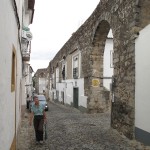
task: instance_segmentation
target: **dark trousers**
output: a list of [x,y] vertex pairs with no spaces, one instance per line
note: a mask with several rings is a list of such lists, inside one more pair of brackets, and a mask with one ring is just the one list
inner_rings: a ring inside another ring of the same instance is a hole
[[28,110],[29,108],[29,101],[26,101],[26,106]]
[[36,138],[36,141],[43,141],[43,127],[44,121],[44,117],[40,115],[41,116],[34,116],[34,126]]

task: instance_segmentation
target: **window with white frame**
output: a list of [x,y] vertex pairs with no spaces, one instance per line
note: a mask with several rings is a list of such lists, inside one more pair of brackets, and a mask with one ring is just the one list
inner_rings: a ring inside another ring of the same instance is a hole
[[74,79],[78,78],[79,74],[79,55],[77,55],[73,57],[73,77]]
[[110,68],[114,68],[113,60],[113,56],[114,54],[113,50],[110,50]]
[[66,72],[65,74],[66,70],[65,64],[63,64],[62,69],[62,79],[65,80]]
[[65,58],[62,62],[62,80],[65,80],[67,76],[67,61],[66,63]]
[[55,74],[53,72],[52,77],[52,88],[55,88]]
[[56,83],[60,82],[59,81],[59,68],[56,68]]

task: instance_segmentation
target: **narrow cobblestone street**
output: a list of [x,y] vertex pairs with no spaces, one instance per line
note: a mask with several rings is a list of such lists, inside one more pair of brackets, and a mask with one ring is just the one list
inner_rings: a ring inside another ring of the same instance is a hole
[[48,138],[44,143],[43,145],[36,145],[35,143],[35,139],[33,127],[30,127],[29,124],[28,120],[29,115],[28,110],[25,114],[25,115],[22,120],[20,134],[19,132],[18,150],[145,150],[143,149],[148,150],[149,148],[150,147],[145,147],[140,144],[140,143],[133,141],[131,141],[126,138],[113,129],[110,128],[110,115],[109,113],[101,114],[84,114],[80,112],[76,109],[58,104],[53,103],[49,103],[49,110],[47,113],[48,122],[47,126]]

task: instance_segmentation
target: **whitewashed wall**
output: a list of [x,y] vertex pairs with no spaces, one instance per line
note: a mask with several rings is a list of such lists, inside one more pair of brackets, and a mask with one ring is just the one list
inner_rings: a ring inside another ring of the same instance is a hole
[[30,21],[29,14],[25,13],[24,14],[24,26],[28,27]]
[[136,40],[135,45],[135,57],[136,55],[135,61],[136,67],[135,90],[135,126],[138,128],[150,133],[150,116],[149,118],[150,110],[150,25],[149,25],[146,27],[141,31],[140,32],[139,36]]
[[85,108],[87,108],[87,98],[88,97],[84,96],[84,79],[82,78],[78,79],[75,79],[65,80],[65,82],[61,83],[57,83],[56,90],[60,91],[59,92],[59,101],[62,101],[61,92],[62,90],[64,93],[64,103],[71,105],[72,102],[73,104],[73,89],[74,87],[78,87],[79,89],[79,106],[81,106]]
[[[32,72],[30,72],[30,64],[27,63],[29,62],[25,63],[24,64],[24,71],[25,85],[25,89],[26,97],[28,93],[30,98],[31,98],[33,89],[32,84]],[[26,103],[26,98],[25,101]]]
[[56,90],[59,91],[59,97],[58,98],[61,103],[63,101],[61,95],[61,91],[65,92],[65,86],[66,88],[65,83],[66,82],[62,83],[56,83]]
[[[0,76],[0,105],[0,122],[1,120],[0,127],[0,136],[1,134],[0,143],[0,149],[2,150],[6,150],[10,149],[11,144],[13,140],[15,132],[15,107],[16,109],[16,131],[20,120],[20,104],[19,97],[21,96],[20,91],[20,84],[22,77],[22,66],[20,49],[18,41],[18,31],[17,27],[16,20],[12,4],[12,1],[8,0],[1,0],[0,3],[0,8],[1,12],[0,19],[0,26],[1,24],[0,33],[1,37],[0,44],[0,69],[1,67]],[[17,64],[17,71],[16,86],[16,90],[15,92],[11,92],[11,78],[12,54],[12,50],[13,44],[16,50]]]
[[22,58],[19,47],[20,47],[18,42],[17,59],[17,69],[16,82],[16,86],[17,84],[16,89],[16,130],[18,130],[19,124],[21,120],[21,109],[22,101],[25,99],[22,99],[22,95],[25,96],[24,92],[23,94],[23,90],[22,86],[25,86],[24,84],[22,85]]
[[[103,67],[103,76],[106,77],[112,77],[113,73],[113,68],[111,68],[111,66],[112,62],[110,61],[114,58],[111,58],[110,52],[113,51],[113,39],[111,38],[109,39],[107,39],[105,44],[104,55],[104,59],[103,64],[104,62]],[[104,79],[103,81],[103,85],[106,89],[110,90],[110,83],[113,81],[110,79]]]
[[25,95],[26,91],[25,83],[26,85],[25,80],[25,78],[23,77],[21,81],[21,91],[22,89],[21,95],[22,99],[21,100],[21,104],[23,107],[26,106],[26,93]]

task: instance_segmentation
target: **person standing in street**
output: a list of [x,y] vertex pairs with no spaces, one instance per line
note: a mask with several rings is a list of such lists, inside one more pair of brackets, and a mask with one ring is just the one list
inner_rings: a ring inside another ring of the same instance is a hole
[[30,98],[28,93],[27,95],[26,102],[26,108],[29,109]]
[[30,126],[32,125],[32,121],[34,125],[36,140],[37,145],[38,143],[43,144],[43,129],[44,121],[46,124],[46,113],[43,105],[41,104],[40,103],[38,99],[39,98],[35,96],[34,99],[34,103],[31,109],[30,119],[29,122]]

